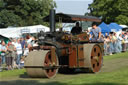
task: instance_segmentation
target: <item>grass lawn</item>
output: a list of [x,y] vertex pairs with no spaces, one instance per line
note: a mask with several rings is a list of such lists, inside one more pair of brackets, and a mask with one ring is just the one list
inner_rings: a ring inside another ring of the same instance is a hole
[[[51,79],[39,79],[35,78],[37,79],[29,78],[24,79],[22,78],[23,79],[19,78],[21,79],[8,80],[0,81],[0,85],[128,85],[128,65],[127,65],[123,67],[121,67],[117,70],[116,70],[109,72],[101,72],[94,74],[81,74],[71,75],[67,76],[69,75],[59,74],[55,77],[57,78]],[[23,68],[22,70],[18,70],[8,71],[0,72],[0,79],[5,78],[14,77],[24,74],[25,70]],[[121,58],[128,59],[128,52],[123,53],[115,54],[111,56],[104,56],[104,61],[106,62],[112,60],[116,60],[114,59]],[[111,66],[110,68],[112,68]]]
[[83,76],[78,78],[72,79],[66,81],[64,82],[68,85],[74,84],[79,85],[128,85],[128,68],[123,68],[119,70],[114,72],[104,73],[100,73],[93,75],[94,74],[90,75],[86,75],[84,78]]
[[126,52],[115,54],[108,56],[104,56],[104,60],[109,60],[117,58],[126,58],[124,57],[128,58],[128,51]]
[[19,69],[21,70],[15,69],[17,70],[13,70],[0,72],[0,79],[3,78],[9,77],[16,76],[23,74],[25,71],[25,69]]

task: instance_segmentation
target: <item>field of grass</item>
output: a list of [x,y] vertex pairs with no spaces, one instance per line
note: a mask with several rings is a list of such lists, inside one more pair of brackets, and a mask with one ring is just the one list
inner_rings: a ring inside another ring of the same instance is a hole
[[[66,81],[67,85],[68,83],[71,84],[84,85],[88,84],[86,85],[91,85],[93,82],[94,84],[93,85],[102,85],[103,83],[107,83],[104,85],[126,85],[124,84],[128,85],[128,68],[123,68],[119,70],[114,72],[104,73],[97,74],[93,75],[88,75],[85,77],[83,77],[79,78],[81,77],[74,79],[73,79]],[[98,84],[95,84],[96,83]],[[114,84],[115,83],[117,84]]]
[[126,52],[122,53],[115,54],[108,56],[104,56],[104,60],[109,60],[117,58],[123,58],[128,57],[128,52]]
[[[52,79],[39,79],[35,78],[37,79],[29,78],[18,78],[16,77],[22,75],[26,72],[25,71],[24,69],[20,70],[8,71],[0,72],[0,79],[4,78],[4,81],[0,81],[0,85],[128,85],[128,62],[126,66],[126,63],[124,66],[110,72],[101,72],[94,74],[85,74],[83,73],[71,75],[57,74],[56,78]],[[119,58],[120,59],[125,58],[123,59],[128,59],[128,52],[123,53],[115,54],[111,56],[104,56],[104,61],[106,62],[110,62],[108,61],[114,60]],[[15,78],[13,80],[9,79],[11,78]],[[120,62],[117,67],[121,64]],[[110,67],[110,69],[113,68],[115,67]],[[7,81],[6,79],[7,77]]]
[[3,78],[12,77],[13,76],[17,76],[23,74],[25,71],[25,69],[19,69],[21,70],[15,69],[17,70],[13,70],[0,72],[0,79]]

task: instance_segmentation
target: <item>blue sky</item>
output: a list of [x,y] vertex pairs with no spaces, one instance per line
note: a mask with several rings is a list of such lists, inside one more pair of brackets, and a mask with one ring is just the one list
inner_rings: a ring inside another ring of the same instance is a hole
[[59,12],[70,14],[78,14],[83,15],[87,12],[88,12],[90,11],[86,8],[88,8],[88,4],[90,4],[94,1],[92,0],[53,0],[56,1],[57,6],[56,10],[57,14]]

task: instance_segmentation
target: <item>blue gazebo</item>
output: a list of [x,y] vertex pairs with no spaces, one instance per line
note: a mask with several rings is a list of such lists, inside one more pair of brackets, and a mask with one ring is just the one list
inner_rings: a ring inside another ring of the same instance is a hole
[[111,23],[107,26],[111,29],[111,32],[116,32],[122,30],[122,27],[120,26],[116,23]]
[[112,31],[111,30],[107,25],[107,23],[106,25],[103,21],[99,26],[101,29],[102,34],[106,35],[104,34],[106,33],[110,34],[108,33]]

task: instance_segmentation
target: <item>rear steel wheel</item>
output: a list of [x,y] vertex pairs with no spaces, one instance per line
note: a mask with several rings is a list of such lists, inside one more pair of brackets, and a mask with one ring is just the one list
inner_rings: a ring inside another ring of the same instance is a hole
[[41,50],[39,51],[31,51],[27,57],[25,61],[25,66],[27,74],[31,77],[46,77],[51,78],[55,77],[56,73],[58,72],[58,68],[54,68],[57,66],[58,66],[58,60],[57,56],[54,56],[54,59],[52,55],[51,57],[51,52],[48,50]]

